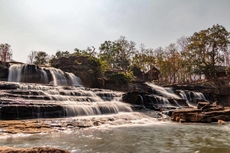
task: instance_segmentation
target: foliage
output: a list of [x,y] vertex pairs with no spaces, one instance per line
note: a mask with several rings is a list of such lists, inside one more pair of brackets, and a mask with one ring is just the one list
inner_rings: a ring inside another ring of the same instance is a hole
[[4,63],[8,61],[10,61],[10,60],[12,56],[11,45],[10,45],[6,43],[4,44],[0,44],[0,60]]
[[136,44],[132,41],[129,42],[124,36],[121,36],[119,39],[112,42],[110,41],[105,41],[99,48],[100,51],[99,58],[104,61],[107,61],[109,68],[115,69],[120,69],[126,72],[127,72],[129,67],[130,67],[132,55],[134,54],[136,50],[135,46]]
[[69,51],[57,51],[55,55],[57,59],[58,58],[59,60],[59,58],[64,57],[69,57],[71,54],[70,55]]
[[144,44],[141,44],[140,49],[140,51],[136,51],[136,52],[132,60],[132,64],[137,66],[138,67],[143,71],[146,72],[150,70],[150,68],[154,66],[155,62],[155,57],[153,55],[153,49],[149,48],[151,49],[145,49],[145,48]]
[[190,38],[190,42],[188,46],[189,56],[191,58],[193,65],[194,72],[200,74],[205,74],[205,76],[209,78],[211,77],[215,77],[215,66],[223,62],[224,61],[223,54],[223,53],[227,51],[229,43],[229,32],[222,26],[217,24],[212,27],[205,30],[202,30],[199,32],[194,33]]
[[43,51],[39,51],[39,53],[38,51],[35,57],[34,64],[37,65],[47,65],[49,61],[49,57],[47,53]]
[[81,50],[77,48],[74,49],[75,52],[71,55],[74,56],[86,56],[95,57],[96,56],[95,47],[93,46],[91,47],[87,47],[87,49],[85,50]]
[[107,78],[112,81],[116,83],[118,85],[126,84],[127,83],[131,82],[133,78],[133,74],[132,72],[128,73],[123,72],[119,72],[117,73],[111,73],[107,75]]

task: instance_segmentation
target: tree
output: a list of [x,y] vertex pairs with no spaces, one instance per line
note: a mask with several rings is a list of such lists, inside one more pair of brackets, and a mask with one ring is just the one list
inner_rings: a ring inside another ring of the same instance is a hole
[[166,48],[167,52],[167,59],[169,67],[169,73],[170,83],[176,83],[176,82],[178,78],[178,73],[177,75],[179,68],[180,70],[180,56],[178,52],[178,50],[175,44],[173,43],[172,45],[172,43]]
[[33,64],[36,56],[37,54],[37,52],[35,51],[31,51],[29,55],[28,56],[28,62],[29,64]]
[[36,53],[34,64],[37,65],[47,65],[49,60],[49,57],[47,53],[43,51],[39,51],[38,53],[37,51],[37,55]]
[[130,67],[132,57],[136,50],[135,45],[136,45],[133,41],[129,41],[123,36],[122,35],[119,39],[112,42],[110,41],[106,41],[102,44],[101,45],[99,49],[100,51],[99,58],[103,59],[101,60],[106,60],[111,68],[115,68],[120,69],[126,71],[128,71],[129,65]]
[[148,49],[145,48],[144,44],[142,44],[140,45],[140,49],[139,53],[137,50],[132,60],[132,64],[135,65],[143,71],[145,72],[149,71],[153,66],[154,68],[155,61],[155,57],[153,55],[153,49],[150,48]]
[[58,58],[65,57],[69,57],[71,54],[70,55],[69,51],[57,51],[55,55],[57,59]]
[[228,50],[228,46],[230,42],[229,39],[229,32],[222,26],[217,24],[212,27],[205,30],[202,30],[199,32],[194,33],[192,37],[191,35],[190,40],[188,47],[189,54],[193,64],[194,71],[198,74],[205,74],[206,78],[211,78],[216,77],[215,68],[216,65],[221,63],[224,62],[223,53],[227,51]]
[[81,50],[77,48],[74,49],[75,52],[71,55],[82,56],[88,56],[95,57],[96,56],[95,47],[93,46],[91,47],[87,47],[87,49],[85,50]]
[[10,60],[12,56],[11,45],[10,45],[6,43],[4,44],[0,44],[0,57],[2,62],[4,63],[8,61],[10,61]]

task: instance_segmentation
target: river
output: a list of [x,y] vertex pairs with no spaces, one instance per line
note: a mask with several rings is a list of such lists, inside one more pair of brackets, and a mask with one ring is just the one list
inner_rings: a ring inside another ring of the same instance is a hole
[[163,122],[155,121],[157,122],[146,125],[130,125],[88,128],[77,130],[71,130],[55,133],[17,136],[13,136],[1,138],[0,146],[22,147],[26,148],[28,147],[45,146],[66,149],[73,153],[77,152],[86,153],[96,152],[101,153],[150,153],[169,153],[173,152],[178,153],[230,153],[230,124],[223,125],[211,124],[184,124],[168,122]]

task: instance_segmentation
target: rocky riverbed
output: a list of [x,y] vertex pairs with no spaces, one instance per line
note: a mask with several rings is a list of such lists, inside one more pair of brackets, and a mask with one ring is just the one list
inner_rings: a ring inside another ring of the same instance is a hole
[[85,128],[105,126],[114,126],[129,125],[148,124],[152,122],[161,121],[169,121],[170,119],[157,112],[149,111],[146,111],[142,112],[122,113],[110,115],[92,116],[79,117],[65,118],[40,119],[20,120],[1,120],[0,123],[0,136],[10,136],[20,134],[30,134],[45,133],[58,132],[66,130],[79,130]]

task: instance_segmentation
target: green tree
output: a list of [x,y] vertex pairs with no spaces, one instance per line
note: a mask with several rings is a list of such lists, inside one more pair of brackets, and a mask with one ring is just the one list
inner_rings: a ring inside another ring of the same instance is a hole
[[115,68],[123,70],[126,72],[127,72],[130,66],[132,57],[136,50],[135,45],[136,45],[133,41],[129,41],[123,36],[122,35],[119,39],[112,42],[110,41],[105,41],[99,48],[100,51],[99,58],[108,62],[110,68]]
[[37,52],[37,53],[35,57],[34,64],[37,65],[47,65],[49,62],[49,56],[46,52],[42,51],[41,51]]
[[84,50],[81,50],[77,48],[74,49],[75,52],[71,55],[76,56],[86,56],[95,57],[96,55],[95,48],[93,45],[92,47],[88,47]]
[[215,66],[218,66],[216,65],[224,62],[224,60],[223,53],[227,51],[228,50],[228,46],[230,42],[229,39],[229,32],[222,26],[217,24],[212,27],[205,30],[202,30],[199,32],[194,33],[190,38],[190,42],[189,43],[188,48],[193,65],[194,72],[198,74],[204,74],[207,78],[211,78],[216,77],[215,74]]
[[58,58],[65,57],[69,57],[71,54],[70,55],[69,51],[57,51],[55,55],[57,59]]
[[10,61],[10,60],[12,56],[11,45],[10,45],[6,43],[4,44],[0,44],[0,60],[4,63],[8,61]]

